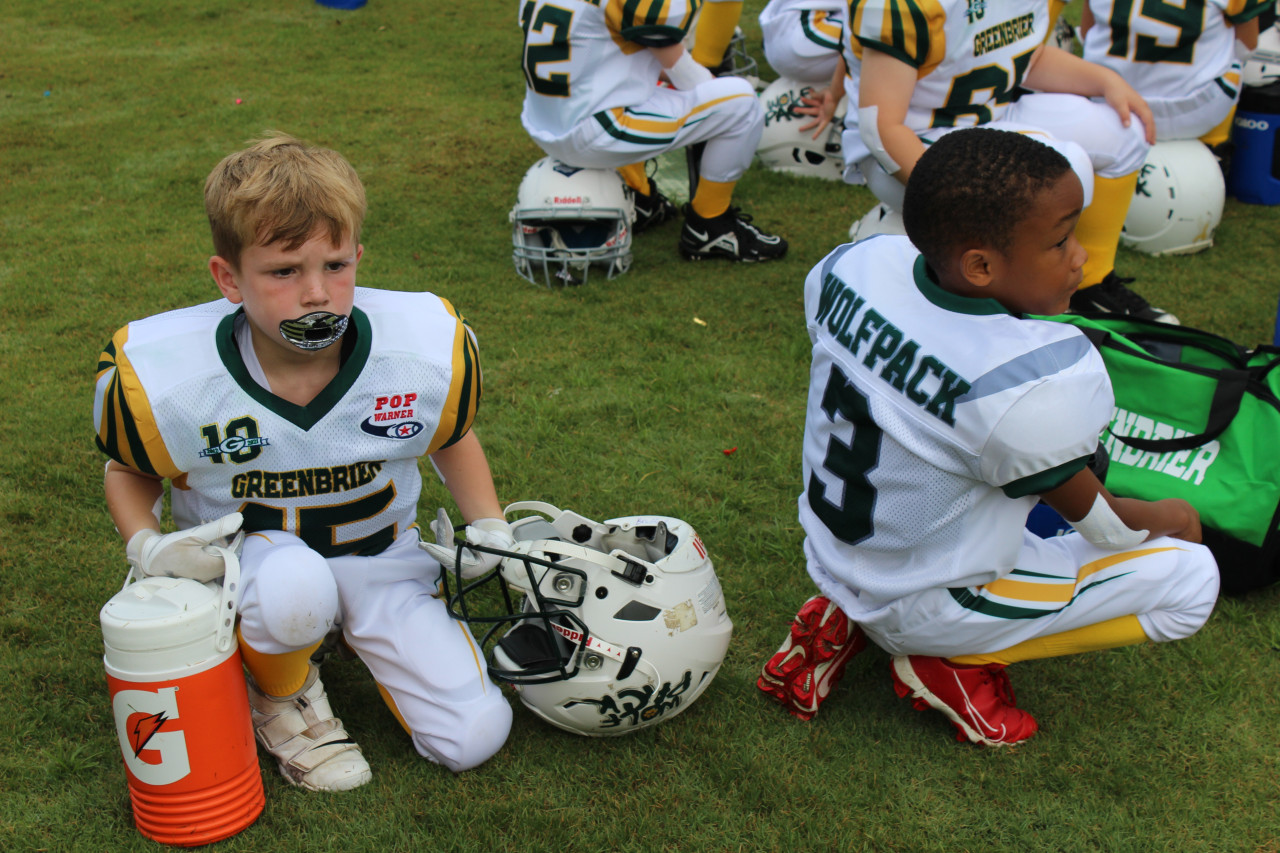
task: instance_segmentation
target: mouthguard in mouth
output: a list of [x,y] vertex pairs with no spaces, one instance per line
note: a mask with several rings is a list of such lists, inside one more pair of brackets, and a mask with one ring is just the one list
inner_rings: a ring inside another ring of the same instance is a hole
[[317,311],[292,320],[282,321],[279,327],[282,338],[299,349],[310,351],[326,348],[341,338],[348,325],[349,317],[322,311]]

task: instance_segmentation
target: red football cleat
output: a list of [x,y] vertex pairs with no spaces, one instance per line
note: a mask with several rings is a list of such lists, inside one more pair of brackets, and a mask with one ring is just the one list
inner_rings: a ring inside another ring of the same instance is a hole
[[957,739],[996,747],[1016,744],[1032,736],[1038,727],[1034,717],[1016,706],[1005,667],[997,664],[982,666],[958,666],[938,657],[913,655],[893,657],[892,672],[896,693],[902,697],[912,696],[915,709],[933,708],[945,714],[957,728]]
[[830,600],[822,596],[814,596],[803,605],[792,623],[788,638],[764,666],[757,683],[757,687],[801,720],[810,720],[817,712],[820,704],[839,683],[848,661],[866,646],[866,635]]

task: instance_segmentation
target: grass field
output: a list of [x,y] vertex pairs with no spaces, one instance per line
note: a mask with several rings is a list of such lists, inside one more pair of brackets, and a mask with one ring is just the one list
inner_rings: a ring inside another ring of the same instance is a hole
[[[154,849],[134,828],[104,679],[98,611],[124,579],[123,550],[104,508],[90,416],[95,361],[113,331],[133,318],[215,297],[205,264],[211,249],[199,193],[208,170],[225,154],[272,127],[342,150],[362,174],[370,199],[361,284],[444,294],[470,319],[479,336],[488,393],[478,423],[503,501],[541,499],[598,518],[652,511],[691,521],[712,553],[737,631],[723,670],[705,696],[676,721],[625,739],[594,741],[559,733],[519,707],[509,744],[484,767],[456,778],[417,757],[358,662],[326,665],[329,695],[374,767],[374,782],[348,795],[323,796],[290,789],[265,761],[266,811],[250,829],[218,846],[225,851],[487,850],[1280,851],[1280,589],[1222,601],[1206,628],[1186,642],[1020,664],[1013,672],[1020,703],[1037,714],[1043,732],[1017,750],[987,751],[955,743],[942,717],[915,713],[892,693],[884,654],[866,651],[812,724],[797,722],[758,696],[754,677],[809,591],[796,516],[808,348],[801,308],[802,277],[873,203],[865,190],[751,170],[740,184],[737,201],[793,245],[785,261],[755,268],[681,262],[674,223],[637,240],[635,268],[623,278],[556,293],[532,287],[513,274],[508,215],[521,174],[540,154],[521,129],[516,0],[374,0],[357,12],[337,12],[309,1],[10,0],[0,10],[0,391],[0,513],[0,849],[30,851]],[[1229,202],[1215,249],[1193,257],[1154,259],[1122,251],[1118,270],[1183,321],[1253,345],[1270,339],[1277,298],[1278,210]],[[748,0],[742,23],[759,57],[758,0]],[[427,520],[448,494],[430,482],[421,508]]]

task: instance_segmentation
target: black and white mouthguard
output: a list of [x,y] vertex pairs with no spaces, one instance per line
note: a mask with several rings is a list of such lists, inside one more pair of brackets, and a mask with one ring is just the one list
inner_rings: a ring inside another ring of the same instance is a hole
[[348,325],[349,317],[318,310],[298,318],[281,322],[279,327],[282,338],[299,349],[310,351],[326,348],[341,338]]

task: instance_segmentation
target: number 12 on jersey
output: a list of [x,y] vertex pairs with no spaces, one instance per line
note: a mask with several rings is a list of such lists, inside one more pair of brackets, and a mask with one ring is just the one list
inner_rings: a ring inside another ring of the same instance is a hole
[[[806,491],[810,508],[834,535],[845,543],[853,545],[869,537],[873,531],[872,515],[876,492],[867,475],[878,463],[882,431],[872,418],[868,398],[851,384],[838,365],[833,365],[822,395],[821,410],[834,425],[839,419],[853,426],[852,440],[847,444],[832,432],[827,444],[822,468],[828,476],[820,479],[817,471],[811,471]],[[837,481],[843,486],[839,502],[828,499],[828,488],[826,482]]]
[[[539,74],[538,66],[543,63],[557,63],[569,60],[571,55],[569,36],[573,13],[568,10],[553,6],[542,6],[534,16],[535,1],[529,0],[521,8],[521,22],[525,37],[523,56],[523,67],[528,87],[542,95],[556,97],[568,97],[570,93],[569,75],[565,73],[549,73],[544,77]],[[529,44],[531,31],[540,33],[550,27],[550,41],[540,44]]]

